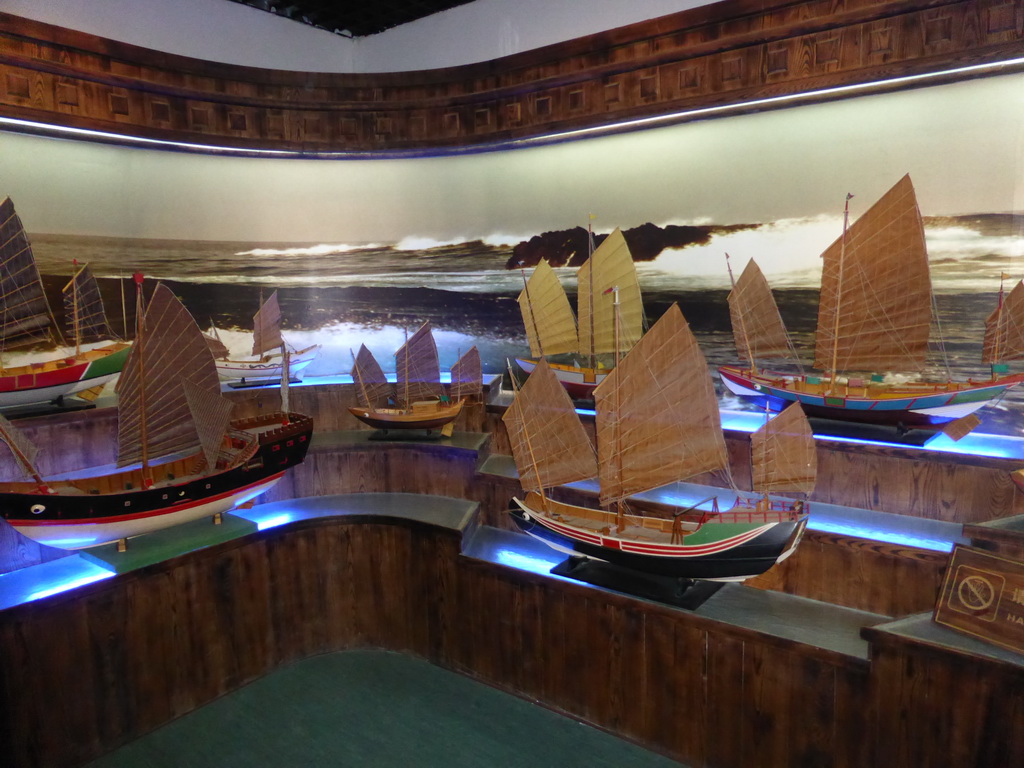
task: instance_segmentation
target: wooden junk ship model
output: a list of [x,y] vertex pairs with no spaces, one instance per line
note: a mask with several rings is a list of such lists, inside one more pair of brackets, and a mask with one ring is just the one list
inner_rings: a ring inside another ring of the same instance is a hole
[[213,357],[203,335],[190,314],[166,286],[158,284],[143,314],[140,275],[135,276],[139,291],[137,337],[118,384],[118,448],[116,470],[78,472],[44,479],[34,464],[35,448],[6,420],[0,421],[0,431],[30,480],[0,483],[0,510],[4,519],[22,533],[44,544],[76,548],[117,540],[229,510],[267,490],[306,455],[313,426],[311,418],[297,413],[273,413],[250,419],[232,420],[232,404],[222,396]]
[[[547,359],[550,369],[574,399],[592,399],[595,388],[602,382],[614,363],[604,367],[598,361],[601,355],[618,355],[632,347],[643,333],[644,308],[634,262],[622,232],[617,227],[590,256],[578,271],[578,312],[575,318],[563,288],[553,268],[545,261],[540,261],[518,298],[531,351],[532,358],[517,358],[518,365],[529,374],[540,357]],[[568,355],[584,360],[587,364],[554,362],[551,356]],[[612,288],[617,289],[618,308],[612,295]]]
[[207,339],[215,358],[218,375],[225,381],[239,381],[245,384],[263,384],[280,380],[286,367],[290,379],[299,379],[304,369],[312,363],[320,351],[320,345],[315,344],[299,350],[290,349],[281,332],[281,313],[276,290],[262,305],[253,318],[254,323],[252,357],[244,359],[232,359],[228,350],[214,327]]
[[453,423],[461,413],[467,397],[480,394],[482,377],[479,353],[475,347],[461,357],[452,370],[452,389],[447,395],[440,380],[440,364],[431,326],[428,321],[422,325],[396,353],[396,384],[390,383],[372,353],[363,344],[354,358],[354,365],[351,372],[359,404],[349,408],[350,413],[365,424],[386,433],[392,430],[424,430],[429,434],[434,430],[441,430],[441,434],[450,435]]
[[[691,507],[677,508],[666,518],[639,513],[631,496],[708,472],[728,472],[728,460],[714,388],[703,356],[677,305],[673,305],[607,376],[595,391],[597,448],[596,454],[569,398],[545,361],[540,361],[503,416],[526,499],[514,498],[510,512],[518,528],[561,552],[607,562],[646,574],[687,579],[741,580],[760,574],[791,554],[802,536],[808,516],[803,500],[769,497],[768,492],[810,493],[815,482],[816,456],[811,430],[799,406],[789,408],[752,435],[755,495],[738,492],[730,509],[719,512],[717,493]],[[554,501],[547,489],[596,476],[600,479],[600,510]]]
[[894,426],[905,429],[941,424],[969,416],[1023,380],[1024,374],[1008,375],[1003,361],[1024,357],[1024,289],[1014,291],[988,318],[982,362],[992,363],[991,379],[966,381],[889,380],[888,372],[919,374],[926,365],[932,313],[932,292],[923,225],[911,179],[906,175],[851,226],[847,227],[849,200],[848,195],[843,235],[824,252],[815,348],[814,374],[790,373],[757,368],[757,359],[795,357],[769,286],[754,262],[750,261],[728,297],[739,356],[747,361],[746,366],[723,366],[718,370],[725,385],[736,395],[756,399],[777,408],[798,401],[808,415],[835,420]]
[[[74,346],[74,351],[42,362],[7,367],[0,357],[0,408],[50,402],[61,402],[65,396],[98,394],[98,390],[118,375],[127,360],[130,344],[115,340],[84,351],[81,345],[112,338],[97,284],[87,264],[78,270],[63,290],[69,338]],[[0,301],[3,305],[0,320],[0,352],[28,346],[65,346],[47,301],[31,244],[9,197],[0,204]]]

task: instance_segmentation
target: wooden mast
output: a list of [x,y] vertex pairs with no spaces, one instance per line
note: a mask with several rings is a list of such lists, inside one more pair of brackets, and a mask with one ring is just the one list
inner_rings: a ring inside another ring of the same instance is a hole
[[854,196],[849,192],[845,198],[843,229],[840,254],[838,266],[838,288],[836,294],[836,303],[834,313],[833,336],[833,346],[830,370],[830,392],[836,392],[837,364],[839,345],[839,333],[842,293],[842,285],[844,274],[844,266],[849,213],[849,200]]
[[[138,388],[140,443],[143,485],[148,488],[154,483],[149,465],[147,412],[145,362],[144,354],[139,353]],[[133,276],[137,291],[136,298],[136,337],[135,342],[141,350],[144,341],[143,282],[143,273],[136,272]]]
[[[757,369],[749,334],[746,328],[746,312],[738,313],[740,324],[740,331],[744,341],[744,346],[748,353],[751,373],[756,374]],[[732,291],[735,295],[737,289],[737,285],[731,267],[730,256],[726,251],[725,255]]]

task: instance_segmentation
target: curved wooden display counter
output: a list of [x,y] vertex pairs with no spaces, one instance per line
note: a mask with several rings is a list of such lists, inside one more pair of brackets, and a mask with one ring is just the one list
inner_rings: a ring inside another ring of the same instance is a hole
[[[164,560],[142,565],[100,582],[0,611],[0,691],[6,708],[0,731],[8,763],[24,767],[78,765],[288,663],[316,654],[350,648],[382,648],[408,652],[612,731],[695,766],[938,765],[954,754],[958,765],[1012,765],[1024,758],[1024,734],[1010,726],[1024,704],[1024,660],[961,640],[953,632],[915,620],[880,626],[884,617],[739,585],[728,585],[694,612],[669,607],[508,565],[509,552],[527,560],[536,553],[517,549],[518,536],[475,527],[475,505],[464,500],[411,494],[354,494],[263,505],[260,513],[277,524]],[[961,702],[970,707],[971,728],[936,728],[955,719]],[[922,689],[917,666],[927,665],[927,687]]]

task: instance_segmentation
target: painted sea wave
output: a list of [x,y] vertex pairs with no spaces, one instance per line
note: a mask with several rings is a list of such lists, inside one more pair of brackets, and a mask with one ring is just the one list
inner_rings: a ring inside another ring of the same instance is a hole
[[[35,235],[31,239],[56,313],[61,311],[59,293],[74,260],[91,263],[116,326],[132,323],[132,290],[124,278],[134,270],[169,284],[203,326],[215,325],[234,354],[248,354],[253,314],[269,291],[278,289],[287,340],[298,348],[315,342],[324,346],[321,355],[306,371],[307,377],[350,371],[352,351],[365,343],[386,369],[394,369],[393,353],[424,320],[432,321],[444,369],[451,366],[462,352],[477,344],[487,372],[504,372],[508,359],[529,354],[516,299],[525,275],[506,266],[514,248],[509,235],[441,243],[411,238],[396,244],[232,243]],[[653,322],[672,302],[679,302],[712,367],[735,361],[726,299],[729,283],[725,252],[736,275],[753,256],[773,284],[781,312],[805,361],[812,356],[821,252],[833,241],[842,221],[830,216],[732,228],[709,226],[706,243],[670,250],[637,265],[649,320]],[[945,344],[934,344],[931,372],[938,374],[946,363],[955,379],[986,375],[979,358],[984,320],[998,301],[1000,274],[1024,277],[1024,215],[995,214],[925,220],[938,318]],[[982,411],[984,430],[1004,434],[1024,434],[1024,393],[1014,391],[1001,402]],[[558,268],[559,275],[574,300],[575,268]],[[742,409],[745,404],[723,393],[723,406]],[[121,309],[122,288],[129,306]]]

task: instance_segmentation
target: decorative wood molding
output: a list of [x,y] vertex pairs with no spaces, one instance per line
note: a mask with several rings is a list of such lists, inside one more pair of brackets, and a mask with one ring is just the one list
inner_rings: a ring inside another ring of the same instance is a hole
[[[714,4],[480,64],[414,72],[375,74],[298,73],[228,65],[167,54],[0,13],[0,115],[52,125],[216,147],[314,153],[402,154],[498,148],[574,130],[615,126],[627,121],[668,116],[678,121],[708,116],[676,114],[721,106],[739,111],[772,108],[750,101],[804,95],[809,101],[843,97],[823,90],[871,83],[874,90],[913,87],[913,83],[884,83],[896,78],[933,73],[932,84],[968,76],[942,72],[971,65],[992,64],[1024,56],[1024,6],[1015,0],[839,0],[827,3],[820,0],[727,0]],[[1024,71],[1019,62],[999,71]]]

